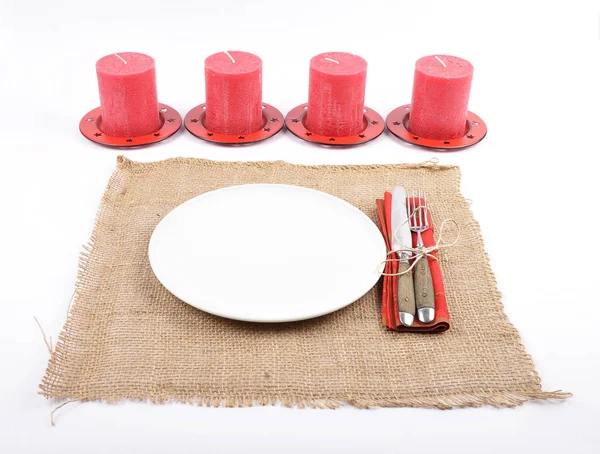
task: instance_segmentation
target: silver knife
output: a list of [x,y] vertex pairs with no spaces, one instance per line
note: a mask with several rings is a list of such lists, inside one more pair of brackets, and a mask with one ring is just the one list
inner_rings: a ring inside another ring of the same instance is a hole
[[[405,273],[399,275],[397,284],[398,290],[397,300],[400,321],[406,326],[412,326],[415,315],[415,301],[413,277],[412,271],[406,272],[410,265],[411,251],[403,251],[397,253],[399,261],[398,273]],[[395,251],[412,247],[412,237],[409,225],[406,203],[406,190],[401,186],[395,186],[392,192],[392,247]]]

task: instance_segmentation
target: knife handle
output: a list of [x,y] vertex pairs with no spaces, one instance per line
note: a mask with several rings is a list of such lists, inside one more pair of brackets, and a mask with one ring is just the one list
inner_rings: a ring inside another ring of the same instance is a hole
[[427,257],[423,256],[416,264],[414,270],[415,301],[417,310],[419,309],[430,308],[435,309],[435,304],[434,293],[430,269]]
[[397,287],[397,298],[398,312],[405,312],[414,316],[416,311],[415,308],[415,296],[413,280],[413,271],[406,272],[411,265],[408,263],[399,262],[398,273],[405,273],[398,276]]

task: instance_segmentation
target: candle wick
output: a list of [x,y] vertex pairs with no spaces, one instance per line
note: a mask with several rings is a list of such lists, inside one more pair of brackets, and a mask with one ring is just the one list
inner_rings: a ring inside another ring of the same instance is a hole
[[323,58],[328,61],[332,62],[336,64],[340,64],[338,63],[340,62],[333,59],[331,59],[327,57]]
[[447,67],[447,65],[437,56],[435,56],[435,60],[436,59],[445,67]]
[[120,56],[119,54],[115,53],[114,55],[118,58],[124,63],[122,64],[127,64],[127,61]]
[[232,63],[236,63],[235,59],[234,59],[228,51],[224,51],[224,52],[230,59]]

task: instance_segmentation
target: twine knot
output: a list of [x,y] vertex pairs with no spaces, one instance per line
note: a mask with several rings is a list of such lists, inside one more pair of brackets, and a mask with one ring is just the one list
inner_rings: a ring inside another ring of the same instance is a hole
[[[433,246],[416,248],[402,244],[397,235],[399,229],[409,222],[409,219],[414,216],[417,210],[424,210],[427,217],[431,212],[428,206],[417,206],[404,223],[396,228],[393,233],[393,238],[401,244],[401,248],[388,251],[388,258],[379,264],[380,274],[384,276],[399,276],[411,272],[418,262],[425,257],[438,260],[437,256],[432,253],[442,249],[454,246],[460,238],[460,227],[455,219],[448,218],[441,222],[439,233],[439,237],[437,241]],[[404,271],[395,273],[384,273],[386,262],[400,262],[399,254],[408,253],[409,257],[412,261],[411,265]],[[458,233],[455,239],[449,243],[443,243],[443,236],[447,223],[451,223],[455,225]],[[394,258],[389,258],[391,256]]]

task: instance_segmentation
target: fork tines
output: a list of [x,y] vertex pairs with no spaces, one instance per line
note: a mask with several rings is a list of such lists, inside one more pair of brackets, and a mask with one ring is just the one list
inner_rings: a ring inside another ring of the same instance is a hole
[[425,190],[420,189],[416,191],[413,190],[411,195],[408,200],[409,222],[411,229],[427,230],[429,228],[428,224],[429,222],[427,214],[428,208]]

